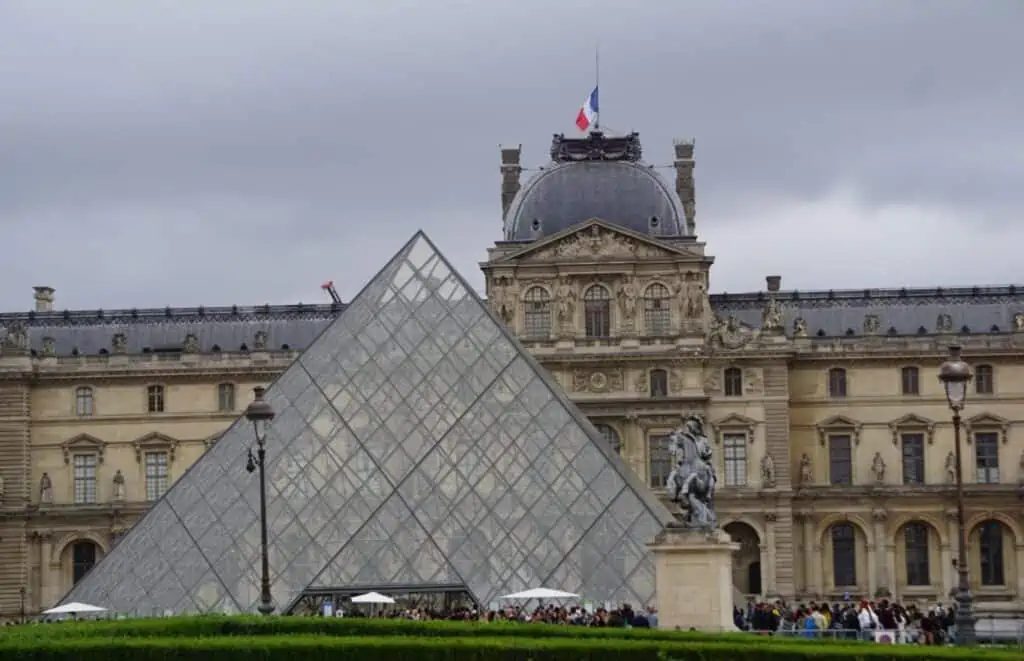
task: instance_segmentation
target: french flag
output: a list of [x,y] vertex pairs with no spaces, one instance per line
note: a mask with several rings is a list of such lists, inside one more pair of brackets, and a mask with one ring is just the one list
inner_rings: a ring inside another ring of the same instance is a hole
[[599,112],[599,94],[598,87],[595,87],[578,113],[575,124],[581,132],[586,132],[592,125],[596,125]]

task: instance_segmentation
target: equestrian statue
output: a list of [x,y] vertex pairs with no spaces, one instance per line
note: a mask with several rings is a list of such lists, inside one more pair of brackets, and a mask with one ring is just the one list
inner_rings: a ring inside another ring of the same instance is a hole
[[679,504],[685,511],[683,526],[696,529],[713,530],[718,526],[714,503],[714,498],[717,478],[712,459],[712,449],[704,429],[704,419],[698,414],[689,414],[683,417],[682,426],[669,434],[669,450],[672,456],[673,468],[668,478],[667,485],[672,501]]

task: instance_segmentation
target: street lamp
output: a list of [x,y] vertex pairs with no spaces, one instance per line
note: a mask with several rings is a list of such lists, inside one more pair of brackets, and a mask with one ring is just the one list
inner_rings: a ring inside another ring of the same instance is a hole
[[266,454],[265,443],[266,435],[270,422],[275,418],[275,413],[270,403],[264,399],[265,387],[254,387],[254,400],[246,407],[245,416],[253,425],[257,444],[256,456],[250,448],[247,458],[246,469],[250,474],[259,468],[261,547],[261,599],[257,610],[264,615],[270,615],[275,609],[270,592],[266,498],[265,463]]
[[955,449],[955,474],[958,533],[958,556],[956,564],[959,579],[955,597],[957,608],[955,621],[957,634],[957,642],[961,644],[971,644],[975,642],[975,620],[973,614],[973,598],[970,587],[968,573],[968,557],[963,482],[963,472],[961,446],[961,412],[964,407],[968,385],[973,378],[970,367],[961,357],[961,348],[957,346],[949,346],[949,359],[941,365],[938,376],[944,387],[948,404],[952,412]]

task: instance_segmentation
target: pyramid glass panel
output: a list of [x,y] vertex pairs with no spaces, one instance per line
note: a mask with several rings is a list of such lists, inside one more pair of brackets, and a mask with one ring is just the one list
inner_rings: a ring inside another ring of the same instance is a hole
[[[267,517],[272,595],[278,609],[287,610],[308,590],[369,590],[466,589],[482,605],[508,592],[540,586],[579,592],[589,599],[647,604],[654,596],[653,562],[644,545],[671,517],[529,354],[519,345],[423,234],[418,232],[265,394],[277,414],[267,433]],[[253,612],[259,600],[260,536],[258,474],[245,471],[245,459],[254,439],[251,426],[241,417],[64,599],[99,604],[115,612],[143,615],[195,612]]]

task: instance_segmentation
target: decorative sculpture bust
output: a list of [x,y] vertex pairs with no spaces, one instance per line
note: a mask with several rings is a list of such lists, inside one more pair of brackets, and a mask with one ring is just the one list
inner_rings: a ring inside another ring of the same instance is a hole
[[691,414],[684,417],[682,425],[669,435],[669,449],[673,458],[673,468],[667,484],[673,502],[679,503],[685,512],[683,525],[688,528],[712,530],[717,528],[717,519],[714,504],[714,499],[717,477],[713,463],[711,445],[704,430],[704,421],[699,415]]

